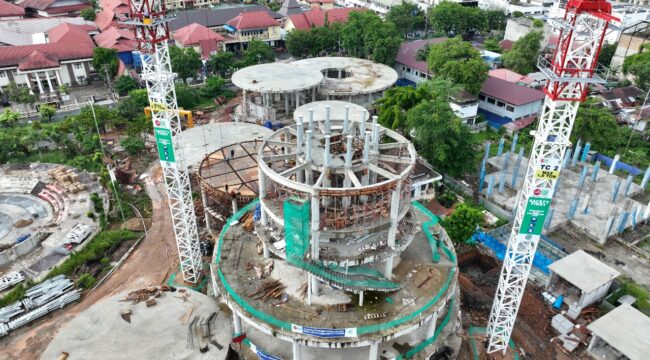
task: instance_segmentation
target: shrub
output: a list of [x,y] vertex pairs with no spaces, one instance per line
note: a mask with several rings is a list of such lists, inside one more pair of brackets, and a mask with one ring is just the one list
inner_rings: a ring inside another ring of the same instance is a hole
[[77,285],[82,288],[84,289],[88,289],[92,287],[97,281],[91,274],[85,273],[84,272],[77,280]]
[[456,198],[455,193],[450,190],[446,189],[443,194],[437,198],[438,202],[443,206],[447,208],[449,208],[456,202]]

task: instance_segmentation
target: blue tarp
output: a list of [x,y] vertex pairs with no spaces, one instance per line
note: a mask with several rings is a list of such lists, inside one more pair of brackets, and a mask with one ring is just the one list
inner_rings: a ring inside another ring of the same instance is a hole
[[226,24],[222,26],[224,27],[223,28],[227,30],[227,31],[234,32],[237,30],[236,28],[230,25]]
[[396,86],[404,87],[405,86],[411,86],[416,87],[417,85],[416,83],[410,80],[403,78],[399,78],[396,83]]
[[[486,233],[482,232],[476,232],[472,237],[473,240],[479,242],[494,252],[496,257],[500,260],[503,261],[506,251],[506,245],[500,242],[490,235]],[[541,271],[546,274],[550,273],[548,266],[555,261],[542,254],[539,250],[535,253],[533,261],[533,266],[537,267]]]
[[[618,161],[616,165],[615,170],[622,170],[627,172],[631,175],[636,176],[643,173],[643,171],[635,167],[625,163]],[[610,167],[613,160],[613,158],[607,156],[600,153],[596,153],[592,158],[592,162],[601,161],[601,167],[604,166],[608,168]]]
[[[134,56],[132,52],[128,51],[126,52],[120,52],[118,53],[118,57],[125,65],[130,66],[134,64]],[[139,56],[140,55],[136,56],[138,59],[139,61]]]
[[479,108],[478,113],[483,115],[488,122],[490,126],[496,129],[500,128],[503,125],[512,122],[512,119],[498,115],[493,113]]

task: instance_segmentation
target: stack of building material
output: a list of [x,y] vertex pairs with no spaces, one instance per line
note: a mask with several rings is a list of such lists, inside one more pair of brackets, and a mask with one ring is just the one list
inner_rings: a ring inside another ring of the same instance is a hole
[[67,168],[63,166],[59,166],[47,172],[49,177],[54,180],[66,190],[66,192],[75,194],[85,189],[85,185],[80,182],[79,174],[78,176],[72,168]]
[[2,291],[11,287],[14,285],[24,281],[24,277],[21,273],[16,271],[12,271],[0,277],[0,291]]

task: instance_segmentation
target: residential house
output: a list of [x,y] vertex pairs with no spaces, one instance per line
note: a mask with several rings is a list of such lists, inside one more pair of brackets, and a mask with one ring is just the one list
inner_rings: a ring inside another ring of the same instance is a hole
[[299,3],[295,0],[284,0],[281,7],[277,12],[285,18],[286,18],[291,15],[296,14],[298,14],[307,11],[307,9],[303,9]]
[[479,113],[483,114],[492,127],[497,128],[504,124],[528,118],[534,118],[540,111],[545,97],[545,93],[541,91],[533,89],[494,77],[488,76],[482,87],[478,96],[479,100]]
[[166,7],[170,10],[182,9],[193,8],[206,7],[219,4],[221,2],[218,0],[165,0]]
[[123,64],[131,66],[135,62],[133,53],[137,48],[137,44],[134,33],[129,29],[111,27],[93,38],[98,47],[113,49],[117,51],[118,57]]
[[553,4],[553,0],[527,0],[526,2],[522,1],[496,0],[478,0],[478,7],[482,9],[499,10],[503,11],[507,14],[510,15],[516,12],[522,12],[524,15],[540,17],[549,12],[549,7]]
[[228,32],[223,27],[229,21],[243,13],[250,12],[258,12],[262,11],[267,13],[271,18],[278,20],[282,19],[282,15],[275,12],[262,5],[255,4],[251,5],[246,5],[220,8],[191,10],[180,12],[173,18],[169,21],[169,29],[173,32],[181,28],[189,25],[193,23],[197,23],[223,35]]
[[491,69],[495,69],[499,67],[501,63],[501,59],[502,55],[500,53],[478,48],[480,49],[476,49],[480,52],[480,56]]
[[0,52],[0,87],[5,88],[13,81],[19,86],[26,86],[34,93],[38,93],[42,99],[48,101],[56,99],[56,93],[60,85],[64,84],[74,86],[85,84],[95,71],[92,66],[92,58],[95,45],[85,28],[77,25],[63,24],[48,31],[50,42],[42,44],[5,47]]
[[522,75],[508,69],[503,68],[499,69],[495,69],[489,70],[489,76],[501,79],[516,84],[529,87],[534,87],[535,80],[527,76]]
[[442,180],[442,175],[436,172],[428,162],[424,158],[418,157],[413,170],[409,176],[409,178],[411,185],[411,199],[413,200],[430,199],[434,197],[436,192],[436,183]]
[[24,8],[27,16],[34,17],[47,17],[70,16],[78,16],[83,9],[92,8],[92,5],[88,2],[84,0],[26,0],[18,4],[18,5]]
[[38,18],[14,20],[4,21],[0,21],[0,47],[5,46],[17,46],[39,44],[43,44],[48,42],[48,31],[53,28],[65,23],[81,26],[88,31],[91,36],[99,31],[94,23],[87,21],[80,17],[55,17],[53,18]]
[[587,348],[587,352],[595,359],[617,359],[644,360],[648,358],[648,349],[650,349],[650,339],[647,335],[650,331],[650,317],[628,304],[623,303],[611,311],[587,325],[587,330],[592,333],[592,338]]
[[393,6],[401,5],[403,2],[403,0],[338,0],[337,4],[344,7],[364,8],[372,11],[384,17]]
[[471,127],[475,127],[477,125],[478,115],[478,109],[479,103],[477,97],[464,90],[461,90],[449,96],[449,104],[451,108],[463,122]]
[[211,54],[223,50],[224,43],[226,39],[225,37],[202,25],[194,23],[177,30],[172,34],[175,45],[181,47],[191,47],[199,53],[204,60],[207,60]]
[[429,70],[426,60],[417,60],[417,55],[418,51],[423,49],[427,46],[443,42],[448,39],[445,37],[402,42],[396,58],[394,67],[397,72],[400,79],[404,79],[416,84],[426,80],[429,78]]
[[99,29],[103,31],[111,27],[126,28],[128,27],[122,22],[126,20],[130,11],[128,0],[103,0],[99,2],[102,10],[96,14],[95,22]]
[[25,15],[25,10],[23,7],[15,5],[8,1],[0,0],[0,21],[9,20],[14,20],[23,18]]
[[313,9],[330,10],[335,8],[334,5],[334,0],[303,0],[302,2],[308,5]]
[[602,105],[608,108],[611,112],[616,114],[625,109],[629,109],[641,105],[646,94],[645,92],[635,86],[631,86],[616,88],[608,90],[604,90],[595,96],[603,101]]
[[283,26],[284,32],[289,32],[295,29],[302,30],[308,30],[312,27],[322,27],[325,23],[325,18],[330,24],[335,23],[346,23],[349,15],[352,11],[364,11],[360,9],[348,8],[337,8],[329,10],[314,9],[303,13],[291,15],[289,17],[285,22]]
[[234,18],[228,21],[223,27],[227,30],[226,45],[232,49],[239,48],[243,49],[247,43],[253,40],[260,40],[265,42],[274,47],[278,41],[281,40],[280,23],[264,11],[257,11],[255,12],[243,12]]

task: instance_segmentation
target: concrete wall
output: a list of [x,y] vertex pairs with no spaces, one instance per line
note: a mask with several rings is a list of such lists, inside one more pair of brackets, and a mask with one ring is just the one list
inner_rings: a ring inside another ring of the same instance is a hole
[[580,298],[578,302],[578,307],[582,309],[599,301],[604,298],[607,294],[612,282],[610,281],[590,293],[582,293]]
[[[489,103],[487,99],[491,97],[486,97],[486,100],[479,100],[479,104],[478,107],[483,110],[490,112],[503,117],[506,117],[514,121],[514,120],[534,114],[538,113],[542,106],[543,101],[541,100],[526,104],[517,106],[512,105],[504,102],[506,106],[502,107],[498,106],[497,98],[494,104]],[[508,106],[512,106],[513,111],[508,110]]]
[[5,266],[3,265],[9,264],[15,261],[17,257],[23,256],[27,254],[37,247],[39,243],[39,238],[38,234],[34,234],[28,239],[0,253],[0,266]]
[[452,102],[449,103],[451,108],[460,118],[465,119],[472,118],[477,116],[478,106],[478,102],[474,103],[460,105]]
[[[646,34],[622,34],[620,37],[619,42],[611,63],[609,68],[616,69],[620,69],[622,66],[625,58],[632,55],[639,53],[640,48],[642,45],[650,43],[650,30],[648,30]],[[621,73],[619,73],[621,77],[625,76]]]
[[398,74],[399,78],[404,78],[408,80],[412,81],[418,84],[428,79],[428,75],[410,67],[400,63],[396,63],[394,68]]
[[543,27],[537,28],[532,25],[532,20],[524,18],[520,18],[516,19],[509,19],[507,22],[506,28],[504,36],[504,40],[508,40],[515,41],[526,35],[531,32],[536,31],[543,31],[543,37],[541,43],[541,48],[544,48],[548,45],[549,39],[553,32],[552,28],[549,24],[545,22]]

